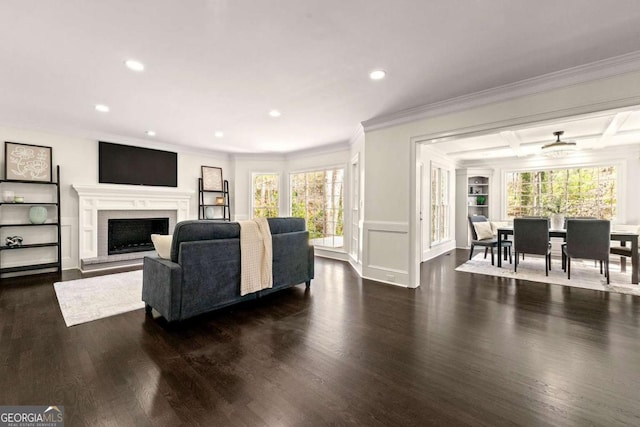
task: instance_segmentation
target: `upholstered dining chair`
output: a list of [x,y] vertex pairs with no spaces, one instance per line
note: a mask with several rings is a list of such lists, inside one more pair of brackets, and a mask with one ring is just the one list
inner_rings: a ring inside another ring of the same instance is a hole
[[[488,250],[491,250],[491,264],[494,265],[494,253],[493,248],[498,246],[498,242],[496,236],[494,236],[491,230],[491,224],[485,216],[481,215],[470,215],[468,218],[472,236],[471,246],[469,258],[472,259],[475,246],[485,247],[485,260],[487,256]],[[502,241],[502,246],[505,250],[505,260],[508,249],[509,262],[512,263],[512,257],[511,250],[512,242],[507,240]],[[484,233],[479,235],[478,230],[482,231]],[[486,230],[487,226],[489,231],[487,235]]]
[[[594,219],[598,219],[598,218],[591,216],[580,217],[576,216],[577,217],[565,217],[563,227],[564,230],[568,229],[567,228],[567,221],[570,220],[575,220]],[[564,253],[564,249],[566,245],[566,241],[565,243],[563,243],[561,247],[562,255],[562,270],[566,272],[566,257]],[[600,262],[600,272],[602,275],[602,262]],[[597,266],[597,261],[594,261],[596,264]]]
[[[522,218],[533,219],[549,219],[549,216],[524,215],[520,217]],[[522,252],[522,260],[526,259],[525,258],[525,254],[526,253]]]
[[548,277],[548,272],[551,268],[551,244],[549,240],[549,218],[514,218],[514,238],[513,243],[515,255],[514,271],[517,272],[518,260],[518,254],[523,253],[538,255],[543,255],[545,258],[545,273]]
[[570,279],[571,267],[571,258],[594,260],[603,262],[604,267],[604,273],[607,279],[607,283],[610,283],[609,264],[610,240],[610,232],[611,228],[610,221],[606,220],[588,219],[580,219],[576,220],[568,220],[566,224],[567,228],[566,243],[563,247],[563,257],[566,257],[566,264],[567,278]]
[[563,227],[566,231],[567,227],[567,222],[568,220],[581,219],[579,220],[586,219],[598,219],[595,217],[590,216],[588,217],[565,217],[564,222],[564,227]]

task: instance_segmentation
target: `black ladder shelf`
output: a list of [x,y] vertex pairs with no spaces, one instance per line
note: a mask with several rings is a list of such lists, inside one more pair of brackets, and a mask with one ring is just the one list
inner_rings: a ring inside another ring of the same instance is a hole
[[[23,203],[15,203],[7,202],[3,200],[0,204],[0,208],[7,206],[14,206],[18,207],[31,206],[55,206],[57,215],[53,222],[46,222],[41,224],[21,223],[14,222],[10,223],[2,223],[0,220],[0,229],[5,228],[48,227],[56,227],[57,231],[57,240],[52,242],[32,243],[23,244],[20,246],[8,246],[4,245],[0,246],[0,278],[2,274],[49,269],[55,269],[59,274],[61,271],[61,228],[60,220],[61,216],[60,201],[60,165],[56,166],[56,180],[46,181],[6,180],[0,180],[0,184],[5,185],[15,184],[44,185],[53,185],[57,188],[55,190],[56,202],[48,202],[26,201]],[[53,262],[20,265],[9,267],[2,267],[2,260],[1,256],[4,251],[19,251],[44,247],[57,247],[57,260]],[[0,219],[2,217],[0,209]]]
[[[229,184],[227,180],[223,180],[223,187],[222,191],[203,190],[203,182],[202,178],[198,178],[199,200],[198,219],[204,219],[222,221],[231,221],[231,216],[229,190]],[[219,198],[222,198],[222,203],[217,202]]]

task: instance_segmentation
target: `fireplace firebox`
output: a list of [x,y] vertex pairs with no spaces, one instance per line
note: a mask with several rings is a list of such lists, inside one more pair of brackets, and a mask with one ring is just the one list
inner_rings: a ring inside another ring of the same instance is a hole
[[153,244],[151,240],[151,234],[168,234],[169,224],[169,218],[137,218],[133,219],[108,219],[108,255],[112,255],[153,250]]

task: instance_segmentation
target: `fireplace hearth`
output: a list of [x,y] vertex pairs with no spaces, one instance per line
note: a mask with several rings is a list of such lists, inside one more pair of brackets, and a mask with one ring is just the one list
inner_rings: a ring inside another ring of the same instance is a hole
[[151,234],[168,234],[169,226],[169,218],[128,218],[124,219],[108,219],[108,240],[107,245],[108,255],[113,255],[145,251],[149,251],[154,249],[151,239]]

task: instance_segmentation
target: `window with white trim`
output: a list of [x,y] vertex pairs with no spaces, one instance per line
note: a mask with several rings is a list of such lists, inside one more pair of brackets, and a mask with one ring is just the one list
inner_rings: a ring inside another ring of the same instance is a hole
[[252,203],[252,217],[277,217],[279,214],[279,174],[253,174],[252,192],[253,196]]
[[562,213],[569,217],[594,217],[602,219],[614,219],[617,213],[617,170],[616,166],[592,167],[524,171],[510,172],[506,173],[507,214],[510,218],[529,215],[534,216],[547,216],[554,213]]
[[430,238],[431,244],[435,244],[440,243],[450,238],[449,226],[450,218],[449,191],[449,170],[436,165],[432,165],[431,170],[431,192],[430,196],[431,204],[430,231],[431,233]]
[[343,228],[344,204],[343,198],[344,182],[344,168],[334,168],[322,170],[290,174],[291,216],[305,218],[313,245],[334,248],[340,248],[344,246],[343,238],[344,232]]

